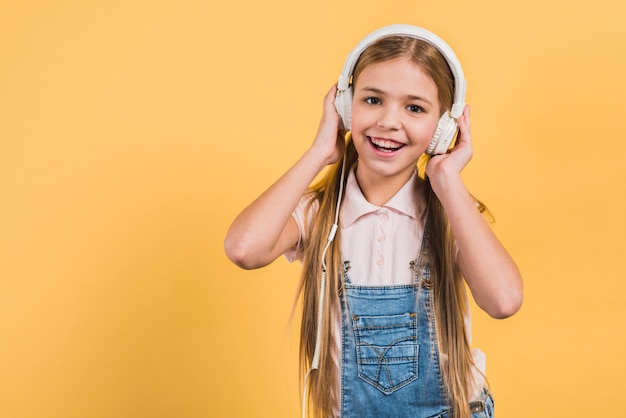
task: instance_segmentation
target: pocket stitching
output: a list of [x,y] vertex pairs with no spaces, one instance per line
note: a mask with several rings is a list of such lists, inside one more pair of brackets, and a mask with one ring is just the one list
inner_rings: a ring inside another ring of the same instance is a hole
[[[400,315],[362,316],[353,315],[352,323],[356,341],[356,354],[359,377],[385,394],[390,394],[416,380],[418,376],[418,366],[419,346],[417,342],[417,336],[418,330],[416,313],[405,313]],[[398,328],[406,328],[409,335],[401,336],[387,345],[376,345],[376,335],[372,331],[400,329]],[[409,348],[413,355],[387,358],[385,354],[402,342],[413,341]],[[402,368],[399,383],[395,384],[392,377],[392,370],[388,367],[396,363],[408,363]],[[374,380],[366,371],[364,366],[377,364]],[[362,351],[363,347],[369,347],[378,357],[364,357]],[[380,379],[384,367],[387,371],[388,387],[381,384]],[[357,321],[367,318],[372,324],[357,327]],[[396,322],[384,324],[382,320],[384,318]],[[372,343],[363,342],[368,336]],[[383,348],[382,355],[380,351],[375,348]]]

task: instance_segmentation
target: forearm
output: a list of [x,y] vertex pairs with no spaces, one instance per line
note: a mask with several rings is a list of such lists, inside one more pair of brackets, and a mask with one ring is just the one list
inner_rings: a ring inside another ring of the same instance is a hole
[[523,296],[521,275],[514,261],[495,235],[477,208],[475,200],[468,192],[459,175],[452,174],[439,179],[436,192],[445,209],[455,238],[459,249],[457,261],[462,272],[476,302],[480,307],[493,317],[498,318],[504,318],[512,315],[521,307]]
[[310,184],[319,172],[326,166],[326,162],[312,147],[281,177],[269,188],[238,215],[229,229],[224,244],[226,253],[230,260],[242,268],[256,268],[264,266],[270,263],[296,243],[299,236],[294,222],[290,222],[291,216]]

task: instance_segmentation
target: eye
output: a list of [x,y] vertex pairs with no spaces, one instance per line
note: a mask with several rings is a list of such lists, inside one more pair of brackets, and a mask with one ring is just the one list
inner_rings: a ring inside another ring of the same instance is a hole
[[375,97],[369,97],[365,99],[365,101],[366,103],[372,105],[377,105],[381,104],[381,100]]
[[419,113],[424,112],[424,109],[421,107],[417,105],[411,104],[412,105],[408,105],[407,108],[410,112],[415,113]]

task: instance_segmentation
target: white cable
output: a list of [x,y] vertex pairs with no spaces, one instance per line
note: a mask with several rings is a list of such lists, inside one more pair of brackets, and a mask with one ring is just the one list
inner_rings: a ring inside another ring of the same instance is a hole
[[326,284],[326,264],[325,259],[327,251],[336,234],[338,227],[340,204],[342,199],[345,173],[345,166],[346,156],[344,155],[342,162],[339,191],[338,196],[335,213],[334,222],[329,233],[329,235],[321,257],[322,268],[317,316],[316,340],[314,353],[310,369],[307,372],[304,379],[302,406],[302,418],[306,417],[307,380],[311,372],[318,369],[321,355],[321,346],[323,318],[324,299]]

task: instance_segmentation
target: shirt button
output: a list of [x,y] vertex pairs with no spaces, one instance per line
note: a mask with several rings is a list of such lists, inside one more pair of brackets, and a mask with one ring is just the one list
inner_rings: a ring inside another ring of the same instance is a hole
[[384,264],[384,259],[381,257],[377,259],[376,262],[377,265],[380,266]]
[[385,241],[386,237],[383,235],[381,235],[377,237],[377,242],[381,243]]
[[380,222],[384,222],[387,221],[388,217],[387,214],[383,213],[379,215],[379,218]]

